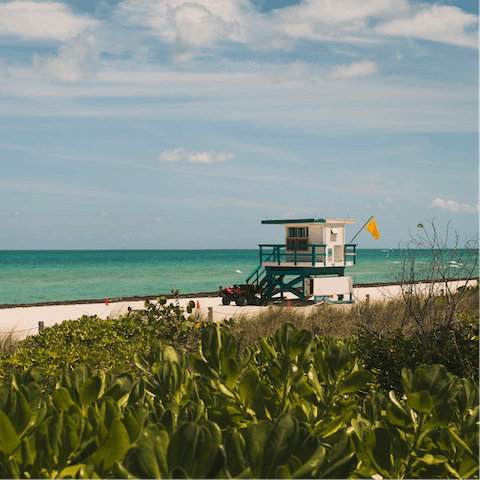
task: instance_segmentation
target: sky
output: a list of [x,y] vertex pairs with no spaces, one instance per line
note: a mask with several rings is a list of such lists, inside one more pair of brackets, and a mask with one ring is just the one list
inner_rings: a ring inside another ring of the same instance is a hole
[[258,244],[284,243],[283,227],[260,224],[263,219],[310,218],[350,218],[356,223],[347,227],[347,242],[373,214],[381,237],[377,241],[364,229],[355,240],[359,248],[395,248],[418,234],[417,223],[436,223],[439,233],[458,232],[460,243],[478,233],[479,208],[478,129],[478,1],[359,0],[74,0],[66,1],[0,0],[0,249],[178,249],[257,248]]

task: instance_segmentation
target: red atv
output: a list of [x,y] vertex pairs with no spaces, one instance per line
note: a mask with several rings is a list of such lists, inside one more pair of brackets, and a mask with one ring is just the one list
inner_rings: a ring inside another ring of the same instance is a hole
[[220,287],[219,296],[222,296],[222,305],[229,305],[233,299],[237,306],[254,305],[262,305],[263,301],[261,287],[251,284],[243,284],[239,285],[237,284],[233,286],[224,288]]

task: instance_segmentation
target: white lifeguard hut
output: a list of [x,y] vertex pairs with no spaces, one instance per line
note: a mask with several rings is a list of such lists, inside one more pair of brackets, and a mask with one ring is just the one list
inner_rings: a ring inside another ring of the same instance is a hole
[[339,302],[348,302],[352,301],[353,286],[351,277],[344,277],[345,267],[355,265],[355,244],[345,244],[345,229],[346,225],[354,224],[354,220],[346,219],[331,219],[310,218],[306,219],[263,220],[261,224],[284,225],[285,231],[285,244],[259,245],[260,251],[260,264],[247,280],[247,284],[254,284],[265,288],[264,297],[271,298],[279,292],[282,298],[284,292],[290,292],[304,301],[311,296],[324,298],[329,297],[330,301]]

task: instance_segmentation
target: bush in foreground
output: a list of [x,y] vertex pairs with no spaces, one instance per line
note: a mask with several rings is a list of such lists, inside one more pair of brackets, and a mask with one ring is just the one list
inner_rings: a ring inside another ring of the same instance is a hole
[[288,323],[281,326],[272,337],[260,338],[260,346],[248,348],[242,356],[238,354],[235,338],[216,325],[204,326],[201,336],[201,348],[188,359],[173,348],[158,344],[147,354],[134,355],[135,364],[144,374],[135,382],[130,374],[115,375],[101,370],[95,376],[87,365],[78,365],[72,373],[67,367],[63,369],[53,393],[41,399],[42,376],[37,369],[11,375],[0,387],[0,477],[12,478],[373,478],[478,478],[478,388],[475,382],[452,375],[440,364],[402,372],[403,395],[378,391],[367,394],[370,373],[362,368],[343,342],[318,338]]

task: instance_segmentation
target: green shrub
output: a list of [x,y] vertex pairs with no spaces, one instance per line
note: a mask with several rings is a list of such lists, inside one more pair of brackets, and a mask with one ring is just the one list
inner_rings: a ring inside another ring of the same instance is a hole
[[423,335],[408,336],[398,330],[393,336],[383,336],[377,332],[359,331],[353,342],[353,349],[366,368],[375,373],[376,380],[382,389],[401,391],[400,379],[402,370],[406,368],[413,370],[423,364],[441,363],[445,365],[449,371],[459,376],[472,378],[478,382],[479,378],[478,360],[479,356],[479,330],[478,317],[464,315],[457,323],[448,325],[440,325]]
[[15,352],[0,354],[0,377],[4,377],[11,369],[24,370],[33,367],[40,367],[44,370],[47,380],[57,377],[63,365],[73,366],[84,363],[88,364],[92,371],[109,370],[115,373],[128,372],[133,375],[138,375],[138,370],[132,358],[136,352],[148,352],[154,342],[162,341],[184,351],[193,351],[200,337],[201,328],[207,323],[198,321],[192,313],[192,304],[187,305],[186,311],[173,303],[167,305],[166,299],[162,297],[155,303],[146,301],[145,310],[138,313],[129,312],[117,319],[101,319],[95,316],[91,317],[84,316],[78,320],[66,321],[45,329],[37,335],[33,335],[18,343]]
[[198,352],[189,357],[162,343],[156,343],[149,352],[134,354],[134,362],[143,375],[136,380],[128,373],[117,375],[100,369],[96,374],[86,365],[61,368],[52,395],[41,395],[42,373],[37,369],[10,373],[0,385],[0,478],[380,478],[478,478],[478,387],[475,382],[452,375],[441,364],[401,372],[402,396],[382,391],[371,392],[365,401],[357,392],[368,387],[369,372],[359,367],[359,363],[343,342],[318,338],[287,323],[278,328],[273,336],[260,339],[260,346],[247,349],[243,355],[238,354],[235,338],[219,326],[211,325],[203,327]]

